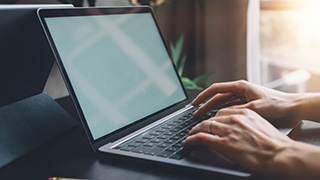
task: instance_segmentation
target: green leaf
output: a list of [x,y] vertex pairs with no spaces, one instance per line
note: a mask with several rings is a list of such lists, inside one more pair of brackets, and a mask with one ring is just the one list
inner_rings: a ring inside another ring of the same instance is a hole
[[186,61],[187,55],[184,55],[181,60],[180,64],[178,68],[178,72],[180,76],[182,76],[184,68],[185,63]]
[[182,34],[179,39],[178,41],[174,46],[171,42],[170,46],[171,50],[171,54],[172,58],[176,65],[177,66],[178,66],[179,60],[181,56],[183,46],[184,38],[184,34]]
[[[153,8],[153,12],[155,17],[157,16],[159,10],[159,6],[157,6]],[[150,5],[152,8],[151,4],[151,0],[150,3]]]
[[186,89],[193,89],[202,90],[204,89],[200,87],[191,80],[189,78],[185,77],[181,77],[181,80],[183,84]]
[[178,58],[179,60],[182,52],[182,51],[184,40],[184,34],[182,34],[177,42],[175,46],[177,55],[179,55]]
[[197,84],[201,84],[202,83],[207,85],[208,83],[207,78],[209,78],[214,72],[213,71],[208,73],[207,73],[203,75],[197,77],[192,81],[195,82]]
[[179,39],[177,43],[174,45],[175,44],[171,42],[170,45],[171,55],[174,62],[176,66],[182,82],[185,88],[189,89],[193,89],[202,90],[204,89],[198,85],[200,84],[210,86],[212,83],[206,80],[209,77],[214,73],[212,72],[210,72],[204,75],[198,77],[193,80],[190,79],[186,77],[182,77],[183,72],[187,57],[187,55],[183,55],[181,59],[183,45],[184,41],[184,34],[182,34]]
[[172,42],[170,43],[170,47],[172,59],[173,60],[175,65],[178,66],[178,60],[180,60],[176,57],[175,48]]

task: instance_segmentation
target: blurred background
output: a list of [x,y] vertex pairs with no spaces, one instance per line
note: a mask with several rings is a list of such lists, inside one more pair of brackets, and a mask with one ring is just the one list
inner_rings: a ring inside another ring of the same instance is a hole
[[[171,44],[176,45],[182,35],[184,35],[181,54],[186,56],[183,76],[192,79],[209,73],[208,79],[211,83],[242,79],[247,79],[248,50],[247,52],[248,12],[249,0],[166,0],[159,1],[151,0],[153,4],[158,3],[156,18],[168,48]],[[253,60],[259,64],[255,76],[259,78],[258,84],[287,92],[320,92],[320,38],[318,34],[320,30],[320,0],[253,0],[258,2],[259,14],[253,14],[259,21],[259,45],[255,51],[260,55]],[[137,2],[126,0],[93,0],[0,0],[0,4],[50,4],[71,3],[77,6],[130,6]],[[68,94],[58,70],[54,65],[45,90],[54,98],[62,97]],[[142,4],[149,4],[150,0],[137,0]]]
[[[262,84],[270,87],[277,86],[278,89],[291,92],[319,92],[320,90],[320,38],[318,34],[320,31],[320,1],[314,0],[290,0],[292,1],[261,0],[260,25],[260,38],[261,51],[260,60],[261,62]],[[278,86],[276,80],[281,79],[286,82]]]

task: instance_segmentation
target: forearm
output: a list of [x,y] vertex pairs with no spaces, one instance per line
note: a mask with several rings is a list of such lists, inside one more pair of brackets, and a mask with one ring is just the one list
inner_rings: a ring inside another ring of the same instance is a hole
[[294,115],[296,119],[301,120],[308,120],[320,122],[320,94],[318,93],[308,93],[304,94],[295,94],[294,97],[294,101],[291,110]]
[[277,153],[275,157],[274,156],[273,170],[272,174],[277,178],[284,179],[300,179],[311,180],[320,178],[320,147],[304,143],[298,142],[293,142],[292,146],[288,147]]

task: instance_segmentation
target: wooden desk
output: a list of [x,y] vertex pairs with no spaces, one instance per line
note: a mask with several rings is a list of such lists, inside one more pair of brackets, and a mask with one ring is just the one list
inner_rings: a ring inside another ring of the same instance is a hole
[[[91,148],[88,142],[85,134],[80,124],[78,127],[27,155],[8,165],[0,170],[0,180],[8,180],[23,179],[34,180],[44,180],[51,176],[89,179],[124,179],[128,180],[135,179],[139,180],[150,179],[171,179],[182,180],[217,179],[221,180],[233,178],[221,176],[215,174],[186,169],[150,162],[134,159],[125,158],[113,155],[94,153]],[[320,145],[320,126],[318,123],[304,122],[301,127],[295,129],[291,134],[292,137],[298,140]],[[66,97],[61,99],[57,100],[75,119],[78,119],[75,109],[73,107],[70,97]],[[263,179],[258,174],[249,179]]]

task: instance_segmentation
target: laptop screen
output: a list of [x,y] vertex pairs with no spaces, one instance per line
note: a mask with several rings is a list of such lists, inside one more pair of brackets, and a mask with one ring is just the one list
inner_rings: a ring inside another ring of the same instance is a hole
[[69,78],[75,94],[78,100],[94,140],[108,134],[179,102],[187,98],[178,76],[175,70],[154,20],[150,13],[136,13],[134,14],[94,15],[86,16],[46,17],[45,20],[62,62]]

